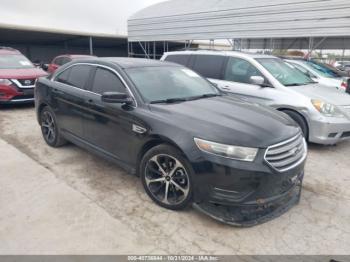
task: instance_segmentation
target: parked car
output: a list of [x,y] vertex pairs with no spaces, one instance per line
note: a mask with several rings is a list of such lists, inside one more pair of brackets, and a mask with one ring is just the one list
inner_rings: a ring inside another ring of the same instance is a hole
[[43,78],[38,81],[36,87],[36,110],[43,137],[48,145],[58,147],[69,141],[115,162],[130,172],[140,176],[146,192],[154,202],[163,207],[175,210],[184,208],[191,203],[198,209],[216,219],[233,225],[248,226],[263,222],[281,214],[298,202],[304,173],[304,165],[307,153],[306,143],[298,126],[288,116],[267,107],[245,102],[223,93],[208,81],[189,69],[175,64],[141,59],[123,58],[99,58],[76,61],[62,67],[49,78]]
[[307,75],[312,79],[320,84],[333,88],[335,88],[344,92],[347,90],[347,83],[348,79],[346,77],[342,77],[335,73],[325,67],[319,65],[310,61],[300,60],[284,60],[289,64],[290,64],[295,67],[302,72]]
[[341,77],[350,77],[350,72],[346,72],[339,69],[329,64],[323,63],[315,60],[311,60],[309,61],[320,66],[329,70],[335,74],[336,76]]
[[336,67],[340,70],[341,70],[345,72],[349,72],[350,70],[350,61],[337,61],[335,64]]
[[[253,54],[240,52],[226,51],[181,51],[165,53],[161,60],[176,62],[186,66],[204,76],[217,85],[220,89],[233,94],[247,100],[270,106],[287,114],[297,122],[303,131],[306,138],[311,142],[322,144],[335,144],[344,139],[350,138],[350,96],[337,90],[319,84],[298,70],[288,65],[282,60],[273,56]],[[233,110],[230,114],[235,114]]]
[[6,104],[23,103],[34,102],[34,85],[37,78],[46,75],[44,71],[35,67],[26,57],[17,50],[7,47],[0,47],[0,104]]
[[80,59],[89,59],[96,56],[86,55],[80,55],[68,54],[64,54],[66,55],[61,55],[54,58],[50,64],[48,66],[47,70],[50,74],[54,72],[61,66],[75,60]]

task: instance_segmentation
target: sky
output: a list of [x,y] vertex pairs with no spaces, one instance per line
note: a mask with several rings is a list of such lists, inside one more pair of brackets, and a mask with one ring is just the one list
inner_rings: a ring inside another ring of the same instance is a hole
[[0,27],[27,29],[39,29],[51,31],[63,31],[80,32],[86,34],[92,32],[99,35],[114,36],[126,36],[127,32],[127,20],[131,15],[148,6],[161,2],[166,0],[71,0],[1,0],[0,17]]

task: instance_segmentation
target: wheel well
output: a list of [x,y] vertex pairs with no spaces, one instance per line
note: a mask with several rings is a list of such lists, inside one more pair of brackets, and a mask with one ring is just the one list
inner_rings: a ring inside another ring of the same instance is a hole
[[37,118],[40,125],[40,115],[43,109],[44,108],[49,105],[46,105],[48,104],[43,103],[41,104],[40,105],[37,112],[38,116]]
[[285,111],[289,111],[297,114],[302,118],[307,127],[307,137],[309,134],[309,126],[308,122],[304,116],[297,111],[293,109],[285,108],[279,108],[281,109],[277,109],[277,110],[285,113]]
[[137,161],[137,168],[136,173],[138,177],[139,175],[139,167],[143,157],[149,150],[153,148],[162,144],[167,144],[176,148],[177,149],[186,157],[182,150],[178,147],[175,143],[168,139],[159,137],[157,137],[147,142],[142,148],[138,154]]

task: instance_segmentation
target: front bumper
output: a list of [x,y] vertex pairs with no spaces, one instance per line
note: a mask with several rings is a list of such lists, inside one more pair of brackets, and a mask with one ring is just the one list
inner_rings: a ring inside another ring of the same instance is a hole
[[194,177],[195,186],[194,191],[194,207],[198,210],[217,220],[231,225],[244,227],[256,225],[272,219],[284,213],[299,202],[304,174],[305,159],[296,166],[284,172],[280,172],[271,167],[264,159],[264,152],[261,151],[254,162],[245,162],[226,159],[216,156],[211,156],[203,154],[204,160],[193,165],[196,174]]
[[16,87],[8,86],[5,87],[1,86],[0,89],[0,104],[16,104],[29,103],[33,103],[34,101],[34,88],[32,88],[20,89]]
[[278,196],[273,197],[269,199],[260,199],[254,204],[245,204],[233,206],[216,204],[214,203],[193,203],[194,208],[216,220],[229,225],[240,227],[251,227],[268,221],[280,216],[289,210],[294,206],[299,203],[301,194],[302,184],[302,176],[300,176],[298,182],[288,191]]
[[324,118],[326,119],[315,120],[311,120],[310,124],[310,128],[309,141],[315,143],[319,144],[332,145],[337,143],[343,140],[350,138],[350,120],[346,118]]

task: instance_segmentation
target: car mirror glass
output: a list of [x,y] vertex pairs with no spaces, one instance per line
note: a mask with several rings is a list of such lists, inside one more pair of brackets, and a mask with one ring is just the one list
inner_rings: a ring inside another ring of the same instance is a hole
[[116,92],[104,92],[102,95],[101,100],[106,103],[111,103],[128,104],[132,104],[133,102],[133,100],[128,94]]

